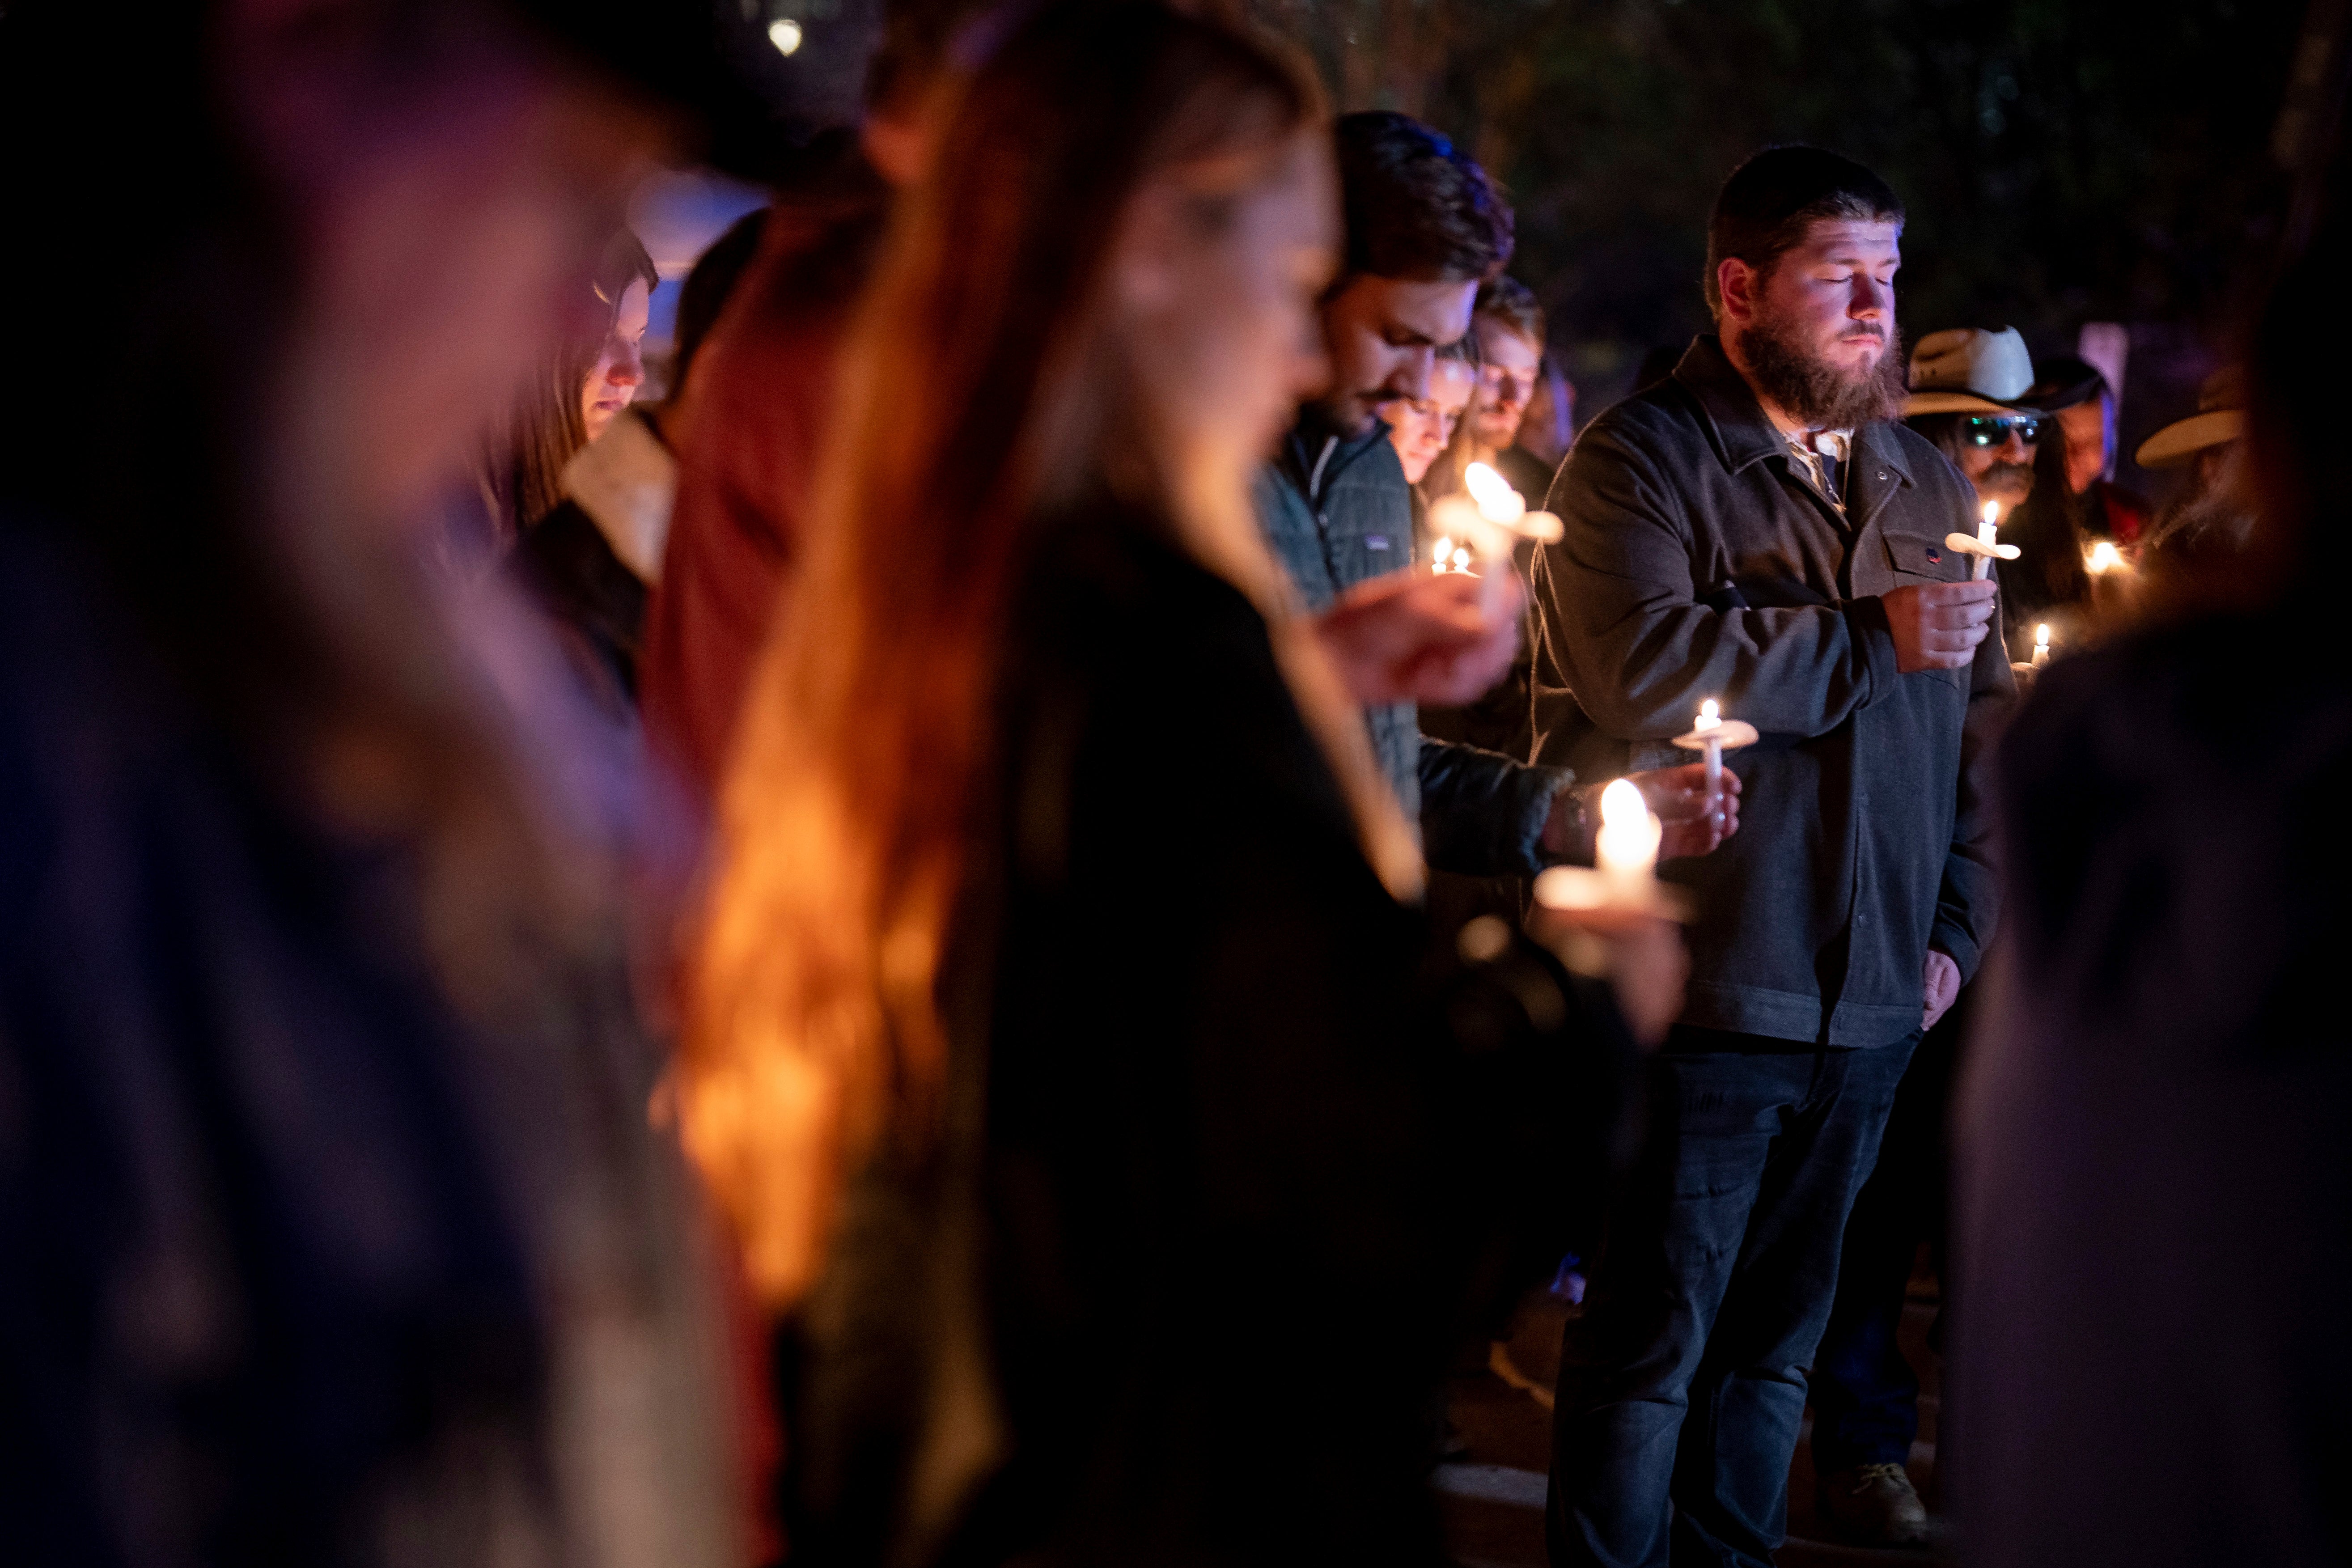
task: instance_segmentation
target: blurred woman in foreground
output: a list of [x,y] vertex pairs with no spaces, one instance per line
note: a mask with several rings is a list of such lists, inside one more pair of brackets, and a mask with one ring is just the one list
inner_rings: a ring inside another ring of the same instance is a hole
[[[598,2],[540,9],[522,0],[11,1],[0,21],[0,196],[71,238],[73,265],[0,247],[8,291],[44,302],[18,336],[45,369],[0,387],[0,1519],[10,1563],[736,1567],[732,1477],[682,1162],[645,1122],[656,1061],[635,1026],[619,957],[618,795],[580,770],[544,694],[552,657],[487,593],[453,604],[416,522],[562,321],[642,159],[670,142],[667,116],[614,84],[667,55],[652,16]],[[103,102],[109,135],[58,136]]]
[[1553,1237],[1506,1257],[1511,1222],[1608,1157],[1622,1029],[1608,999],[1497,926],[1471,970],[1440,985],[1412,909],[1418,858],[1374,767],[1360,721],[1295,621],[1244,500],[1247,473],[1322,370],[1312,307],[1335,262],[1336,205],[1321,108],[1301,76],[1227,31],[1148,5],[1055,6],[1024,23],[969,80],[849,349],[839,438],[782,637],[758,678],[725,807],[726,862],[702,956],[683,1095],[690,1144],[735,1214],[756,1288],[797,1320],[802,1354],[789,1360],[790,1537],[807,1562],[1434,1562],[1425,1405],[1473,1279],[1557,1258]]

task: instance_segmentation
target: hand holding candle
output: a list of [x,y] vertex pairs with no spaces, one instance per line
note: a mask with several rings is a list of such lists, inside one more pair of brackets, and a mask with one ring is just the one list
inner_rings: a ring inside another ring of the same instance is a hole
[[1442,531],[1436,570],[1447,571],[1446,553],[1451,552],[1454,570],[1466,572],[1473,553],[1480,565],[1481,601],[1491,610],[1500,606],[1503,578],[1513,571],[1513,552],[1520,538],[1552,543],[1563,537],[1559,519],[1549,513],[1528,511],[1524,500],[1496,469],[1484,463],[1470,463],[1465,474],[1465,493],[1442,497],[1431,508],[1431,525]]
[[1743,721],[1722,720],[1718,701],[1710,698],[1702,702],[1693,731],[1673,740],[1678,748],[1703,752],[1706,783],[1711,810],[1719,812],[1722,789],[1722,752],[1755,744],[1761,737],[1753,726]]
[[1556,865],[1537,877],[1533,890],[1537,903],[1551,910],[1655,919],[1683,920],[1688,918],[1678,890],[1659,884],[1654,875],[1664,834],[1664,823],[1650,809],[1641,787],[1632,779],[1620,778],[1601,791],[1597,804],[1600,826],[1593,842],[1594,868]]

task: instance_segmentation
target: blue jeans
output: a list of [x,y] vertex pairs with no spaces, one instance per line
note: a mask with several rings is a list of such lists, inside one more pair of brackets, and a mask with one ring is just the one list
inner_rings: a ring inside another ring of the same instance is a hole
[[[1816,1471],[1825,1477],[1868,1463],[1906,1463],[1919,1426],[1919,1380],[1897,1342],[1918,1245],[1927,1242],[1938,1277],[1944,1273],[1947,1123],[1957,1051],[1968,1030],[1974,992],[1972,986],[1921,1041],[1894,1103],[1873,1173],[1862,1187],[1847,1224],[1833,1307],[1817,1353],[1809,1395],[1813,1408],[1812,1451]],[[1929,1344],[1935,1346],[1942,1323],[1940,1313]]]
[[1766,1565],[1785,1535],[1787,1478],[1806,1400],[1808,1367],[1830,1313],[1847,1213],[1874,1163],[1889,1110],[1917,1036],[1882,1048],[1789,1050],[1790,1042],[1679,1028],[1650,1065],[1649,1123],[1643,1151],[1614,1204],[1584,1306],[1564,1334],[1548,1516],[1549,1553],[1556,1568],[1638,1568],[1666,1563]]

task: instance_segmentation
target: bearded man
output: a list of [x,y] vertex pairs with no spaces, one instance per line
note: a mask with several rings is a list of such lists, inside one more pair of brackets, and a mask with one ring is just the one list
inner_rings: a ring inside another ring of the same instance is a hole
[[1781,146],[1752,157],[1723,186],[1710,223],[1706,295],[1719,331],[1696,339],[1671,375],[1601,416],[1578,441],[1551,495],[1566,535],[1537,556],[1534,704],[1539,759],[1592,779],[1661,764],[1706,698],[1763,731],[1761,744],[1740,753],[1742,832],[1713,856],[1664,868],[1696,895],[1687,1008],[1654,1063],[1647,1147],[1616,1200],[1583,1311],[1567,1329],[1558,1394],[1549,1529],[1555,1564],[1768,1563],[1784,1536],[1788,1471],[1837,1273],[1842,1230],[1913,1047],[1975,968],[1996,916],[1985,800],[1990,731],[2015,690],[1997,626],[1996,589],[1944,543],[1948,532],[1974,530],[1974,492],[1941,453],[1896,422],[1906,396],[1894,306],[1903,208],[1871,171],[1821,149]]

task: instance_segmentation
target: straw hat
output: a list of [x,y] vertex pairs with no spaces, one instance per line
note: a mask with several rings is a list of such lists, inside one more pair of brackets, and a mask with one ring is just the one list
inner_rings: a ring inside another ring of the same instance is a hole
[[2244,433],[2244,381],[2242,368],[2228,365],[2208,376],[2199,387],[2198,413],[2159,429],[2140,446],[2135,458],[2142,468],[2165,468],[2187,463],[2201,451],[2241,438]]
[[2034,383],[2032,362],[2021,335],[2013,327],[1998,331],[1960,328],[1932,332],[1918,342],[1911,360],[1906,416],[1949,413],[2009,415],[2030,412],[2016,405]]

